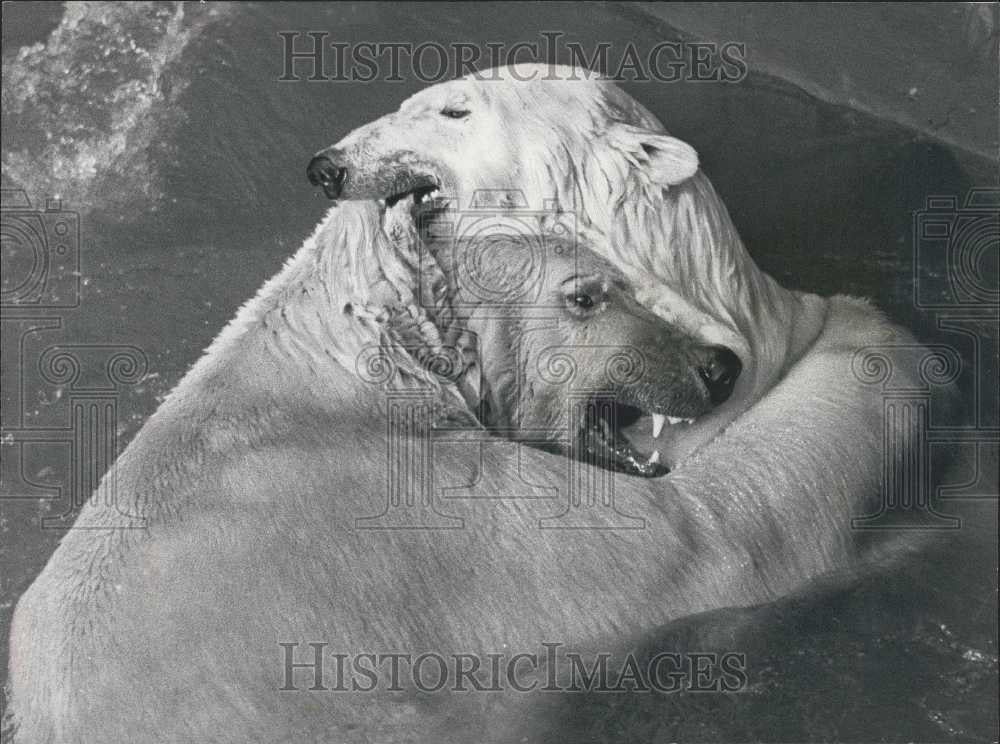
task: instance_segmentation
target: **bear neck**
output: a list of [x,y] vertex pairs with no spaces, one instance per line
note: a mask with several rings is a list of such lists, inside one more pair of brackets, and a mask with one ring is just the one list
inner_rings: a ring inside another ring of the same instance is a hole
[[433,399],[440,416],[463,417],[466,406],[445,366],[462,366],[441,349],[443,345],[433,319],[414,305],[412,268],[382,236],[378,206],[365,202],[346,202],[330,210],[314,233],[276,276],[268,281],[221,333],[172,394],[175,399],[201,399],[206,388],[210,389],[220,415],[234,415],[267,399],[276,411],[282,409],[284,391],[300,406],[302,393],[310,394],[312,407],[340,417],[353,416],[373,422],[385,413],[385,396],[397,392],[417,393]]

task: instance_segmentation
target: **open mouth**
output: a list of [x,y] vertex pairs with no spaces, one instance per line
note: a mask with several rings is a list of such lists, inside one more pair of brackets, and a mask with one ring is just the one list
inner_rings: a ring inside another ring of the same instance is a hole
[[440,196],[439,191],[441,187],[440,179],[429,173],[416,173],[412,171],[406,171],[394,179],[395,190],[392,191],[382,199],[387,209],[391,210],[404,201],[413,211],[433,206]]
[[652,438],[657,440],[667,429],[688,427],[695,419],[671,416],[664,413],[652,413],[633,405],[616,400],[594,399],[587,405],[583,425],[579,431],[576,443],[577,457],[589,463],[611,470],[644,477],[659,477],[670,471],[661,461],[658,448],[648,452],[639,451],[622,431],[643,418],[650,418]]
[[440,183],[436,178],[428,175],[421,175],[410,179],[405,190],[395,191],[380,200],[384,207],[382,220],[384,232],[398,243],[408,240],[407,236],[412,236],[415,229],[417,233],[423,233],[427,226],[435,222],[435,215],[450,209],[450,200],[441,196]]
[[384,200],[387,208],[391,208],[395,207],[397,203],[404,199],[412,197],[414,207],[421,206],[432,203],[437,198],[439,191],[438,187],[436,183],[429,183],[424,185],[420,185],[405,191],[398,192],[388,196]]

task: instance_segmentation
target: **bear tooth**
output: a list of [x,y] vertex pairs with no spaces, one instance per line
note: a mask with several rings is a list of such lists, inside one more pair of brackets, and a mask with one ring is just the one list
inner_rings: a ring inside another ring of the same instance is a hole
[[678,417],[666,416],[667,419],[671,425],[675,425],[680,423],[685,420],[683,419]]
[[660,454],[658,450],[654,450],[651,456],[649,457],[648,464],[652,465],[654,464],[658,464],[660,460]]
[[653,413],[652,416],[653,423],[652,430],[652,434],[654,438],[658,438],[663,428],[666,419],[665,415]]

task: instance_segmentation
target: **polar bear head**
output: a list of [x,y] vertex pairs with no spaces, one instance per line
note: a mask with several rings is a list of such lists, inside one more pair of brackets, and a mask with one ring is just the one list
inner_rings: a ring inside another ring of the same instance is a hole
[[[794,356],[796,339],[807,334],[793,328],[803,313],[789,293],[758,269],[744,248],[722,202],[699,167],[695,149],[668,134],[653,115],[613,83],[579,69],[544,65],[520,65],[484,71],[431,87],[405,100],[398,110],[361,127],[315,155],[308,166],[308,177],[334,199],[376,200],[384,207],[383,228],[396,245],[412,244],[426,224],[441,224],[440,215],[447,214],[456,238],[468,238],[469,225],[481,226],[484,213],[503,219],[535,220],[540,235],[551,229],[550,221],[562,222],[626,274],[641,303],[703,343],[726,347],[739,358],[744,371],[728,404],[715,413],[703,432],[714,432],[768,391]],[[690,442],[705,441],[695,426]]]
[[[479,419],[492,432],[566,453],[599,466],[638,475],[657,475],[667,469],[658,447],[671,440],[670,432],[683,432],[692,422],[727,401],[741,370],[738,358],[724,347],[702,344],[637,302],[633,287],[623,273],[583,242],[553,238],[545,242],[496,233],[488,240],[439,241],[426,243],[448,285],[450,330],[471,334],[478,362]],[[629,428],[646,417],[651,429],[639,438]]]

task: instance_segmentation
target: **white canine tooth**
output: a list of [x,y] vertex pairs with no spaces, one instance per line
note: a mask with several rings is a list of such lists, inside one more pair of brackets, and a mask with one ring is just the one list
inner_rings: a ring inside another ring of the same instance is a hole
[[680,422],[684,420],[684,419],[678,417],[666,416],[667,419],[671,425],[675,425],[680,423]]
[[648,464],[658,464],[660,460],[660,454],[658,450],[654,450],[653,454],[649,457]]
[[652,430],[652,434],[654,438],[658,438],[663,428],[666,419],[665,415],[653,413],[652,416],[653,423]]
[[685,421],[684,422],[689,425],[694,423],[694,418],[688,418],[683,420]]

